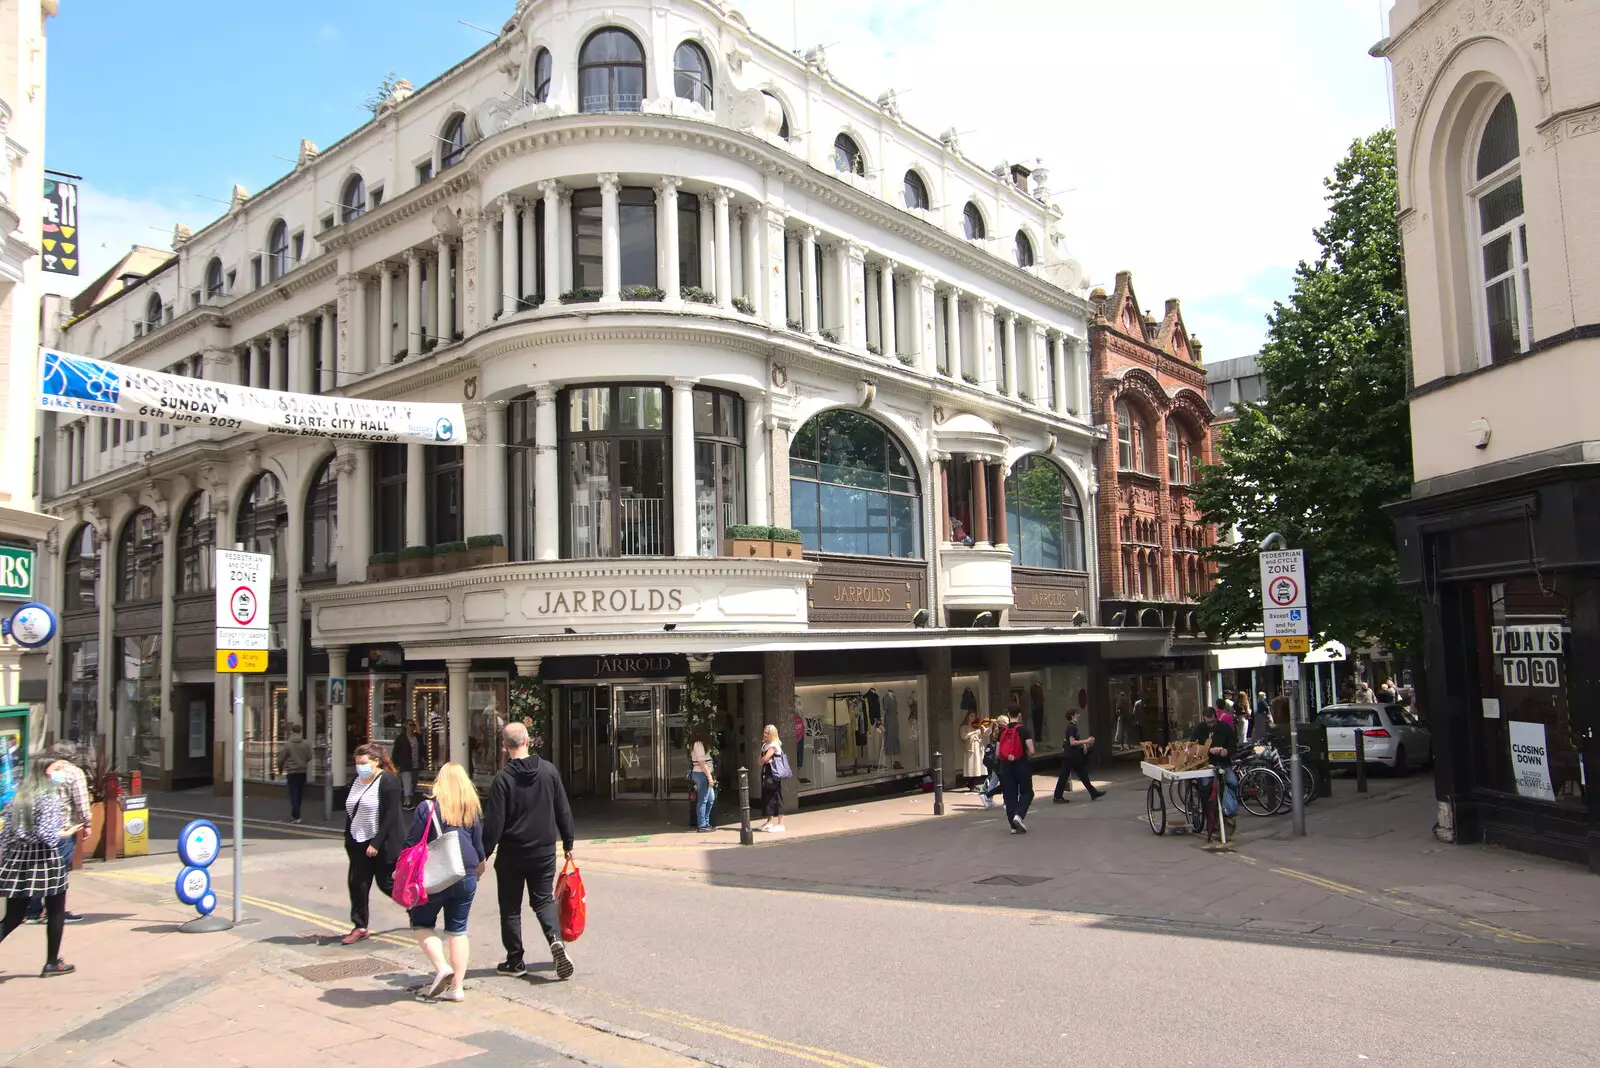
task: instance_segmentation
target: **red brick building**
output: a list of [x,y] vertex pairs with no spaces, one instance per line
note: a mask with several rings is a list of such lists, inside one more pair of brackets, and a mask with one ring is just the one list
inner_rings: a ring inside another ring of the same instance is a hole
[[1184,636],[1196,633],[1193,602],[1210,583],[1210,571],[1202,552],[1216,534],[1202,523],[1190,489],[1201,466],[1212,460],[1211,422],[1200,343],[1187,332],[1177,299],[1169,299],[1159,320],[1142,312],[1128,271],[1118,272],[1113,293],[1097,290],[1090,296],[1098,314],[1090,325],[1090,378],[1096,422],[1107,429],[1099,458],[1097,515],[1102,623],[1132,627],[1162,627]]

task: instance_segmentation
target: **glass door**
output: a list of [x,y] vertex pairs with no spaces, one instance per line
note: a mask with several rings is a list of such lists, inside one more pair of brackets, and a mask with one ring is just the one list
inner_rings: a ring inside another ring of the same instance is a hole
[[409,722],[418,740],[415,762],[419,782],[432,780],[441,766],[449,760],[447,705],[447,680],[432,678],[419,678],[412,681],[411,704]]
[[658,686],[618,686],[612,692],[614,753],[613,796],[619,798],[652,798],[656,797],[658,748],[657,744]]
[[684,709],[684,688],[676,686],[660,687],[661,699],[658,704],[662,711],[660,727],[661,774],[659,798],[688,797],[689,744],[686,713]]
[[564,780],[570,796],[581,797],[591,795],[596,789],[595,729],[597,722],[597,695],[609,692],[599,687],[574,686],[562,688],[566,704],[567,730],[563,732],[565,752]]

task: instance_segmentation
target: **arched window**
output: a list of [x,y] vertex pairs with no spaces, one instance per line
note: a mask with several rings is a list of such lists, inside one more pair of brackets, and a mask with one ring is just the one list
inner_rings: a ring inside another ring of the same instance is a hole
[[194,594],[214,589],[213,568],[215,541],[215,526],[212,502],[208,492],[201,490],[191,496],[181,515],[177,538],[177,594]]
[[162,325],[164,305],[161,296],[153,293],[147,300],[145,316],[145,325],[147,330],[154,330]]
[[1006,480],[1007,533],[1012,542],[1015,563],[1019,566],[1078,571],[1085,570],[1083,515],[1079,498],[1071,482],[1060,468],[1042,457],[1028,456],[1019,461]]
[[540,48],[535,57],[533,65],[533,98],[535,103],[544,103],[548,102],[552,79],[553,65],[552,55],[548,49]]
[[711,65],[704,50],[695,42],[685,41],[676,48],[674,59],[674,84],[675,94],[678,98],[694,102],[709,111],[713,108],[713,87]]
[[903,180],[903,190],[905,205],[908,209],[923,210],[929,208],[930,200],[926,186],[920,175],[914,170],[907,170]]
[[222,296],[224,292],[224,271],[222,261],[214,256],[207,264],[205,276],[205,294],[207,299],[213,299]]
[[776,106],[781,117],[777,134],[780,139],[787,141],[791,139],[791,129],[787,110],[777,96],[770,92],[762,90],[763,94]]
[[101,568],[99,537],[95,526],[86,523],[82,525],[66,546],[63,565],[65,585],[63,612],[93,610],[98,607],[98,590]]
[[839,172],[864,176],[866,172],[864,156],[856,142],[847,134],[841,133],[836,138],[834,144],[834,165]]
[[1035,257],[1033,245],[1025,231],[1018,229],[1015,238],[1015,251],[1017,266],[1025,268],[1035,266]]
[[614,111],[639,112],[646,86],[644,52],[637,39],[627,31],[615,27],[598,30],[585,41],[579,55],[579,82],[580,110],[584,113]]
[[1118,467],[1122,470],[1136,471],[1148,474],[1155,474],[1152,452],[1152,434],[1136,407],[1124,398],[1116,403],[1118,455]]
[[118,551],[119,603],[150,600],[161,596],[162,537],[158,531],[155,514],[149,508],[140,508],[132,514],[124,524]]
[[980,240],[986,238],[986,228],[981,211],[974,202],[969,201],[965,206],[963,212],[963,228],[965,237],[970,240]]
[[237,512],[235,539],[243,544],[246,552],[268,554],[273,557],[273,579],[282,579],[285,575],[283,554],[288,517],[287,505],[278,479],[271,472],[262,472],[245,494]]
[[1532,340],[1531,307],[1527,235],[1522,181],[1520,173],[1517,113],[1511,95],[1502,95],[1481,128],[1470,192],[1478,232],[1483,296],[1483,364],[1494,363],[1527,350]]
[[268,256],[268,280],[279,279],[289,271],[289,243],[287,223],[279,218],[269,229],[267,248]]
[[1165,422],[1168,475],[1169,483],[1180,484],[1187,482],[1187,466],[1185,462],[1188,450],[1180,423],[1175,417],[1169,416]]
[[1126,401],[1119,400],[1116,405],[1117,462],[1119,470],[1134,470],[1134,441],[1133,418],[1129,405]]
[[463,157],[468,147],[466,120],[464,114],[456,113],[448,119],[440,136],[440,171],[457,164]]
[[304,548],[303,573],[308,576],[330,576],[335,573],[336,567],[338,486],[333,464],[334,456],[330,454],[323,461],[311,483],[306,499],[304,519]]
[[885,557],[921,558],[920,493],[915,467],[895,437],[874,420],[852,410],[836,409],[815,416],[801,428],[790,447],[791,507],[792,523],[801,533],[805,550]]
[[341,222],[348,223],[360,217],[367,209],[367,194],[364,180],[360,174],[353,174],[347,180],[342,190],[340,204]]

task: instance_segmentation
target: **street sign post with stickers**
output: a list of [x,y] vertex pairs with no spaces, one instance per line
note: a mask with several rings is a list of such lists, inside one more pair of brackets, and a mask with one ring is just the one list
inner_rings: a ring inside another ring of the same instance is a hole
[[[270,588],[274,561],[270,555],[244,552],[238,543],[234,550],[215,549],[216,621],[216,668],[219,673],[232,673],[233,721],[233,863],[232,926],[240,923],[243,894],[243,824],[244,708],[243,673],[265,673],[271,644],[270,620]],[[205,930],[224,929],[214,924],[207,924]]]
[[1281,656],[1285,682],[1295,681],[1295,697],[1291,698],[1290,731],[1291,812],[1294,835],[1305,835],[1303,779],[1298,741],[1298,725],[1303,699],[1299,657],[1310,652],[1308,589],[1303,550],[1289,549],[1283,536],[1275,531],[1262,541],[1259,554],[1263,611],[1263,641],[1266,652]]

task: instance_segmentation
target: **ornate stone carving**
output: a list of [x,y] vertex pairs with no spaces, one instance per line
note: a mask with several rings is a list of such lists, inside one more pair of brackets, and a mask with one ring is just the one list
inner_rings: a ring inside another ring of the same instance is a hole
[[1552,148],[1564,141],[1595,132],[1600,129],[1600,106],[1555,115],[1540,128],[1545,147]]
[[1495,35],[1515,40],[1534,33],[1549,5],[1549,0],[1457,0],[1445,10],[1429,16],[1429,27],[1408,36],[1391,58],[1394,74],[1397,117],[1402,125],[1415,120],[1443,63],[1465,39]]

